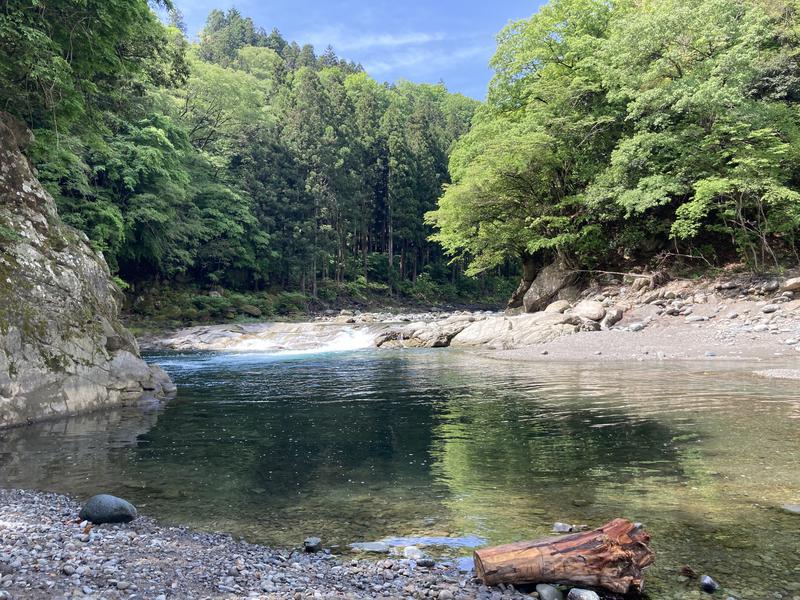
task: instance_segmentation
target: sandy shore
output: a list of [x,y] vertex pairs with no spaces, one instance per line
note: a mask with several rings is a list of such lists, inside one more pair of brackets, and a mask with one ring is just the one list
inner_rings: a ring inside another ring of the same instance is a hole
[[670,324],[664,325],[656,323],[641,331],[635,332],[623,329],[618,329],[596,332],[581,332],[545,343],[518,349],[494,351],[486,354],[502,360],[545,361],[586,361],[712,360],[762,361],[766,363],[796,361],[800,364],[800,356],[795,345],[786,345],[785,339],[794,334],[794,327],[782,337],[779,331],[774,334],[764,332],[756,333],[749,328],[730,323],[706,323],[699,325]]
[[146,517],[140,517],[131,524],[97,526],[87,532],[76,519],[80,506],[70,498],[58,494],[0,489],[0,599],[70,599],[74,598],[148,600],[219,598],[297,599],[316,598],[436,598],[440,600],[476,598],[494,599],[530,597],[509,589],[488,589],[454,567],[439,564],[426,568],[400,556],[380,556],[373,560],[336,557],[326,552],[312,554],[297,550],[276,550],[235,540],[227,535],[203,533],[183,528],[165,527]]
[[[800,306],[795,302],[781,307],[780,311],[770,314],[763,313],[764,302],[724,302],[712,298],[710,302],[696,306],[694,315],[705,320],[687,323],[687,318],[658,314],[646,306],[635,308],[628,313],[620,326],[613,329],[594,332],[583,332],[561,337],[550,342],[517,349],[492,351],[484,354],[492,358],[522,362],[583,361],[744,361],[763,364],[765,368],[756,370],[758,375],[787,379],[800,379]],[[629,325],[647,320],[647,326],[639,331],[632,331]]]

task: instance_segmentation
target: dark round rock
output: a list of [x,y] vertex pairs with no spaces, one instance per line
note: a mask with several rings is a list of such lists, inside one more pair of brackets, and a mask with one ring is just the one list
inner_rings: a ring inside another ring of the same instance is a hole
[[126,500],[107,494],[101,494],[90,498],[84,505],[79,514],[80,519],[91,522],[95,524],[110,523],[125,523],[133,521],[138,515],[136,508]]
[[322,550],[322,543],[320,537],[309,537],[304,540],[303,544],[305,552],[313,553],[318,552]]

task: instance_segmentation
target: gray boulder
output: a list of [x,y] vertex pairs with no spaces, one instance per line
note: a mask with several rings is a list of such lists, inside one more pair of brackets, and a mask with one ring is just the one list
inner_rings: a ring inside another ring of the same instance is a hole
[[125,523],[133,521],[138,515],[136,508],[126,500],[107,494],[95,495],[87,501],[82,508],[79,514],[81,520],[89,521],[95,524],[112,523]]
[[605,307],[600,302],[589,300],[584,300],[577,305],[572,311],[581,318],[599,322],[605,317],[606,311]]
[[359,542],[350,544],[350,546],[353,550],[362,552],[375,553],[387,554],[390,552],[390,548],[385,542]]
[[548,584],[538,584],[535,589],[538,594],[541,600],[564,600],[563,593],[559,589],[552,585]]
[[567,600],[600,600],[599,595],[594,591],[576,588],[572,588],[568,594]]
[[800,291],[800,277],[795,277],[797,278],[792,278],[785,281],[782,287],[782,290],[792,292],[796,291]]
[[574,284],[579,276],[563,262],[556,261],[540,271],[523,297],[523,305],[526,312],[530,313],[544,310],[557,296],[560,291]]
[[553,313],[563,313],[572,307],[569,302],[565,300],[558,300],[551,303],[545,308],[544,312]]
[[303,545],[305,552],[314,553],[319,552],[323,549],[321,539],[318,537],[309,537],[304,540]]
[[249,304],[245,304],[240,307],[240,312],[249,316],[257,318],[262,316],[262,311],[257,307],[253,305]]
[[451,340],[451,347],[483,347],[502,349],[519,348],[549,342],[562,336],[577,332],[582,322],[577,316],[557,313],[536,312],[537,313],[508,317],[491,317],[470,324]]
[[624,314],[622,308],[615,306],[606,309],[606,314],[601,323],[601,327],[604,329],[609,329],[622,320]]

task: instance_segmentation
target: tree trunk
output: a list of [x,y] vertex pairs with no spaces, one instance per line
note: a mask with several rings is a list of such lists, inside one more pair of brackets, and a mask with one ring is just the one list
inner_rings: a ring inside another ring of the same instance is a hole
[[521,542],[477,550],[474,554],[475,572],[486,585],[511,584],[558,583],[603,588],[619,594],[642,593],[644,586],[642,570],[654,562],[654,554],[648,545],[650,537],[641,526],[622,519],[616,519],[593,531],[535,541]]
[[538,271],[536,262],[532,256],[525,254],[522,258],[523,273],[521,281],[518,287],[512,295],[507,304],[508,309],[518,308],[523,306],[523,301],[525,294],[531,286],[536,277]]

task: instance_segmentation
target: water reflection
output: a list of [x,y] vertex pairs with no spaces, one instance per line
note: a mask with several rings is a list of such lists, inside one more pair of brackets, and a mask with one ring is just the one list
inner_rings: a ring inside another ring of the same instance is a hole
[[480,359],[454,352],[408,351],[309,356],[280,360],[257,355],[176,354],[157,357],[181,384],[179,398],[158,412],[135,408],[6,432],[0,443],[0,484],[62,491],[85,497],[101,490],[126,496],[147,512],[168,521],[242,534],[252,540],[295,547],[308,534],[320,535],[329,544],[394,537],[482,539],[495,543],[547,534],[554,521],[596,524],[620,515],[647,523],[660,558],[649,583],[656,597],[684,594],[673,573],[683,564],[709,571],[745,598],[777,593],[790,598],[800,577],[796,561],[798,519],[774,508],[800,499],[800,436],[797,431],[795,384],[755,378],[741,365],[550,366],[546,368]]

